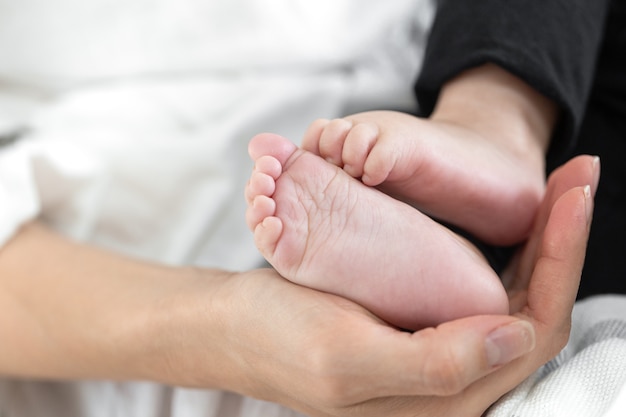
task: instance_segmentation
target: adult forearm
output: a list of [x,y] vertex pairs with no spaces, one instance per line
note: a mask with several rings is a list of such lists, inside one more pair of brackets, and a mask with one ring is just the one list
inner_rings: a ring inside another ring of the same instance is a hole
[[[0,254],[0,373],[30,377],[144,379],[181,385],[223,388],[290,406],[312,416],[400,416],[478,414],[558,351],[564,342],[581,268],[592,205],[589,194],[579,188],[568,191],[566,199],[555,200],[568,188],[594,183],[592,158],[583,158],[555,175],[542,211],[553,215],[541,216],[515,274],[522,280],[533,270],[526,306],[518,316],[483,316],[467,318],[411,334],[393,329],[357,305],[344,299],[292,284],[269,269],[233,274],[215,270],[168,268],[132,260],[67,241],[37,224],[26,227]],[[561,291],[544,291],[548,285]],[[535,349],[534,328],[539,332]],[[494,377],[484,377],[498,368]],[[510,366],[501,366],[518,357]]]
[[[168,340],[167,329],[171,300],[187,286],[196,285],[196,273],[193,269],[173,268],[130,259],[99,249],[71,242],[35,222],[26,226],[0,251],[0,341],[0,373],[11,376],[62,379],[88,378],[143,379],[166,373]],[[216,271],[213,280],[204,280],[203,286],[217,284],[222,274]],[[206,315],[205,322],[206,332],[211,330],[210,315]]]

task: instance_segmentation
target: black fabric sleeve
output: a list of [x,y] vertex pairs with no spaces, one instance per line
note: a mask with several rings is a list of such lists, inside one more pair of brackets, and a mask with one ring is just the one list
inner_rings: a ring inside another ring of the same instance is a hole
[[604,29],[609,0],[440,0],[429,38],[421,73],[416,84],[416,92],[422,116],[428,116],[433,111],[442,85],[463,70],[489,62],[499,65],[522,79],[560,106],[562,114],[548,154],[548,164],[572,149],[582,119],[593,78],[595,65]]

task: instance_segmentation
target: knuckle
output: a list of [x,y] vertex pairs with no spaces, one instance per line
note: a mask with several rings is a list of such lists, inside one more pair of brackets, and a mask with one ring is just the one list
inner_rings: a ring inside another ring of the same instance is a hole
[[549,360],[559,354],[569,341],[571,328],[571,318],[569,317],[558,323],[552,323],[540,322],[542,329],[542,333],[548,335],[543,345],[543,352],[545,352],[544,360]]
[[442,395],[447,396],[456,394],[462,391],[465,387],[465,366],[461,364],[454,350],[451,346],[446,346],[439,350],[434,357],[429,360],[425,361],[425,370],[424,375],[425,381],[425,385],[431,389],[435,395]]

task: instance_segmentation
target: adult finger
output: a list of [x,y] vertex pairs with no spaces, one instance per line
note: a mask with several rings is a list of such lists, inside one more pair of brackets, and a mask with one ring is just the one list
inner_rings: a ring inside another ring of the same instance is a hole
[[571,314],[582,270],[593,204],[590,186],[573,188],[561,196],[554,205],[548,218],[528,290],[527,304],[517,316],[528,321],[535,327],[537,346],[533,351],[473,385],[467,391],[465,396],[467,408],[477,410],[485,406],[480,396],[487,392],[497,391],[503,395],[559,352],[568,339]]
[[591,195],[595,197],[600,175],[600,158],[587,155],[581,155],[572,159],[554,171],[549,178],[544,203],[541,205],[535,227],[543,229],[555,203],[562,195],[573,188],[578,187],[590,186]]
[[585,256],[586,247],[593,210],[593,199],[590,186],[573,188],[563,195],[555,204],[545,229],[542,243],[539,249],[539,256],[529,285],[527,314],[540,324],[546,324],[548,328],[553,328],[558,318],[569,318],[575,301]]
[[527,321],[508,316],[474,316],[442,324],[436,328],[427,328],[412,334],[397,332],[392,338],[388,333],[395,331],[391,329],[382,330],[385,334],[371,334],[372,340],[365,340],[367,349],[361,351],[363,355],[357,355],[357,360],[363,360],[363,363],[352,363],[351,367],[365,370],[363,378],[371,380],[362,386],[367,388],[367,392],[354,392],[353,400],[371,397],[431,395],[443,396],[455,394],[460,392],[473,382],[492,372],[498,367],[532,350],[535,342],[534,330]]
[[545,195],[536,217],[532,234],[518,258],[514,260],[509,269],[505,274],[505,281],[510,279],[506,276],[513,274],[512,284],[508,286],[510,290],[526,290],[538,256],[538,252],[543,236],[543,232],[556,201],[566,192],[576,187],[590,186],[591,195],[595,196],[600,175],[600,158],[587,155],[582,155],[572,159],[552,173],[549,177]]

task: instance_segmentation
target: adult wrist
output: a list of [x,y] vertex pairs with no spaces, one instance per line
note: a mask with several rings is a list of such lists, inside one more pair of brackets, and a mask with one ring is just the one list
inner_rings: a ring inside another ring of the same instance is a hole
[[140,338],[137,349],[127,359],[135,362],[138,375],[143,379],[173,385],[205,389],[217,389],[246,393],[249,382],[246,373],[247,366],[231,339],[236,330],[233,321],[243,320],[235,311],[242,302],[238,286],[240,274],[219,270],[188,267],[184,268],[171,268],[167,282],[140,313],[135,325]]

